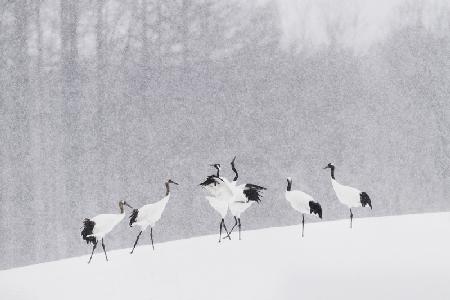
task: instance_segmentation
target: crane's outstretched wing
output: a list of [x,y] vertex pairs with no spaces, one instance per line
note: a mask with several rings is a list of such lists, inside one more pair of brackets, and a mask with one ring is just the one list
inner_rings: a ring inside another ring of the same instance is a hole
[[243,191],[244,194],[247,199],[247,201],[256,201],[257,203],[261,202],[261,196],[262,198],[261,191],[263,190],[267,190],[265,189],[267,188],[252,184],[246,184]]
[[204,182],[200,183],[201,186],[206,187],[212,185],[217,186],[215,185],[220,184],[220,181],[224,181],[219,177],[218,177],[215,175],[211,175],[207,177],[207,178]]
[[217,198],[221,198],[223,200],[227,200],[233,196],[233,190],[231,184],[226,178],[218,177],[215,175],[209,175],[206,180],[200,184],[206,190],[213,196]]

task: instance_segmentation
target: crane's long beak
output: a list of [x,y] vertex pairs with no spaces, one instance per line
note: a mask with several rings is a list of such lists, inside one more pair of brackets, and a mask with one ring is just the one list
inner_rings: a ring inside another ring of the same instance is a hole
[[179,185],[177,182],[171,181],[171,183],[178,185]]
[[135,208],[133,207],[126,202],[124,204],[130,208],[133,209]]
[[326,166],[322,169],[326,169],[330,167]]

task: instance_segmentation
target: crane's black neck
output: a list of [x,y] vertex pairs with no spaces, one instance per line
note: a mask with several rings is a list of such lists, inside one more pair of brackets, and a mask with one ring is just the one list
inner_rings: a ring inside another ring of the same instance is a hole
[[238,173],[234,165],[234,160],[231,164],[233,172],[235,173],[235,178],[234,176],[233,181],[237,181],[238,177]]
[[334,172],[335,168],[336,167],[332,166],[330,167],[331,171],[331,178],[335,180]]
[[169,182],[167,182],[165,183],[166,189],[166,196],[169,195],[170,191]]
[[217,174],[217,175],[215,176],[220,177],[220,169],[217,167],[216,166]]
[[291,191],[292,181],[288,180],[287,189],[287,191]]

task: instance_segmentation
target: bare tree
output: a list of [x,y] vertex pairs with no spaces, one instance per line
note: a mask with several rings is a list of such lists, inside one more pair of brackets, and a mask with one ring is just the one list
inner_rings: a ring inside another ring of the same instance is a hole
[[[28,4],[27,0],[23,0],[14,2],[14,35],[13,44],[14,54],[13,58],[15,71],[13,72],[14,76],[13,99],[14,103],[13,136],[13,140],[17,142],[12,158],[15,163],[14,167],[15,173],[15,181],[17,185],[15,193],[15,201],[19,201],[29,213],[25,219],[23,226],[26,228],[32,227],[33,223],[32,219],[33,209],[32,180],[30,158],[30,107],[28,103],[30,99],[30,76],[29,72],[30,58],[28,54],[28,35],[29,17]],[[35,255],[34,250],[25,247],[19,250],[21,255],[30,257]],[[34,236],[32,231],[27,231],[25,238],[29,239],[34,246]]]
[[190,36],[190,27],[192,0],[181,0],[180,17],[180,42],[182,50],[181,54],[182,64],[185,73],[187,73],[189,69],[189,64],[191,63],[190,42],[189,40]]
[[149,64],[149,51],[150,47],[149,36],[149,24],[148,15],[149,5],[148,0],[141,0],[141,11],[140,9],[141,15],[141,66],[147,73],[147,71]]
[[105,147],[107,134],[106,129],[107,103],[108,95],[106,83],[108,69],[105,21],[106,0],[97,0],[95,4],[96,14],[96,23],[95,27],[96,37],[96,63],[97,99],[96,108],[95,131],[96,138],[95,149],[100,166],[94,170],[97,189],[95,193],[99,203],[102,203],[101,207],[107,206],[106,184],[107,164],[108,155],[107,157]]
[[[80,165],[83,148],[81,142],[81,135],[80,120],[81,106],[80,77],[78,45],[78,35],[77,31],[79,18],[79,2],[76,0],[60,0],[61,51],[62,87],[63,118],[64,130],[64,147],[63,154],[65,174],[65,190],[66,196],[62,202],[59,209],[69,211],[71,215],[76,215],[79,201],[82,199],[83,190]],[[66,234],[61,236],[62,240],[62,251],[69,254],[70,248],[70,244],[63,241],[68,238]]]

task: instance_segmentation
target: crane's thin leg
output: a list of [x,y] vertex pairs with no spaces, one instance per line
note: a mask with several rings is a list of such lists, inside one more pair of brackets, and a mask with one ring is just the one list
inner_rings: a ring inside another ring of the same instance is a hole
[[96,240],[93,244],[93,247],[90,258],[88,262],[88,265],[91,261],[92,257],[97,245],[97,241]]
[[222,225],[224,221],[224,220],[222,217],[219,227],[220,227],[219,230],[219,244],[221,241],[222,227]]
[[302,214],[302,237],[304,237],[304,214]]
[[150,230],[151,237],[151,241],[153,250],[154,250],[153,235],[152,232],[152,226],[151,228],[151,232]]
[[135,241],[132,251],[131,250],[130,254],[133,254],[135,248],[137,244],[141,234],[142,234],[142,231],[140,231]]
[[102,239],[102,246],[106,259],[107,262],[108,260],[107,253],[106,252],[105,245],[103,241],[103,237]]
[[239,240],[241,240],[241,222],[240,218],[238,218],[238,222],[239,236]]
[[238,225],[238,220],[235,215],[234,220],[235,218],[235,223],[231,229],[228,235],[223,238],[224,239],[230,236],[233,231],[236,225]]
[[350,209],[350,228],[352,228],[352,224],[353,214],[351,208]]
[[222,219],[223,225],[223,227],[227,234],[228,239],[231,240],[230,234],[232,233],[230,231],[229,233],[226,227],[224,219]]

